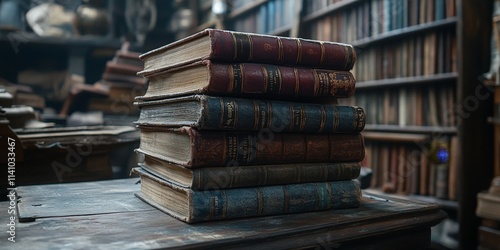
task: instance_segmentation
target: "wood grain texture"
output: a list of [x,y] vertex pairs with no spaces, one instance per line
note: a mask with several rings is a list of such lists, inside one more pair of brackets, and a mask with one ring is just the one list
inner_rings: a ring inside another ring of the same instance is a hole
[[[430,242],[429,228],[443,219],[445,215],[436,205],[392,198],[388,199],[368,193],[364,193],[361,206],[355,209],[307,213],[203,223],[192,225],[181,222],[155,209],[145,211],[137,205],[137,211],[122,210],[112,213],[106,212],[101,205],[102,211],[96,214],[84,214],[75,216],[57,215],[58,207],[40,207],[36,221],[27,223],[16,223],[19,241],[10,245],[10,249],[43,249],[67,247],[74,249],[117,249],[162,248],[192,249],[213,248],[294,248],[324,246],[346,248],[369,246],[384,246],[384,249],[396,249],[404,242],[415,242],[415,245],[409,245],[409,249],[429,246]],[[110,203],[131,202],[126,200],[136,200],[131,189],[139,187],[132,184],[139,179],[111,181],[88,185],[81,183],[69,188],[64,187],[74,184],[65,184],[50,186],[33,186],[19,187],[18,191],[25,199],[36,196],[43,200],[55,204],[75,194],[79,194],[81,202],[67,208],[81,211],[80,204],[91,199],[101,200],[108,199]],[[124,195],[99,198],[104,190],[113,190]],[[0,202],[0,209],[7,211],[8,202]],[[7,224],[9,218],[1,215],[0,223]],[[25,212],[23,207],[19,207],[19,213]],[[50,196],[43,197],[45,190]],[[25,200],[25,205],[34,205]],[[79,192],[78,185],[84,187]],[[5,236],[0,241],[7,241]]]

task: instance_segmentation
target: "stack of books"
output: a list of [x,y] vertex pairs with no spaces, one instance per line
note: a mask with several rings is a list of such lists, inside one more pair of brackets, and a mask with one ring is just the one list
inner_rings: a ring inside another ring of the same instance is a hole
[[137,72],[143,70],[143,63],[139,58],[140,53],[131,51],[123,47],[121,50],[116,51],[115,55],[112,60],[107,62],[105,68],[101,81],[95,83],[96,87],[103,89],[107,92],[106,98],[100,98],[96,97],[89,100],[89,110],[94,111],[101,111],[105,114],[118,115],[138,115],[139,109],[132,105],[135,97],[143,95],[147,87],[147,79],[137,75]]
[[139,56],[144,62],[144,69],[138,73],[150,81],[146,94],[135,99],[141,113],[136,123],[140,131],[140,147],[136,150],[146,156],[140,167],[131,170],[141,176],[141,190],[136,196],[157,208],[183,221],[190,223],[205,221],[359,207],[361,192],[355,179],[360,173],[360,162],[364,157],[364,142],[360,134],[365,124],[365,114],[361,107],[336,105],[336,98],[347,98],[354,94],[355,80],[350,71],[357,57],[352,46],[338,43],[244,33],[212,29],[208,29]]

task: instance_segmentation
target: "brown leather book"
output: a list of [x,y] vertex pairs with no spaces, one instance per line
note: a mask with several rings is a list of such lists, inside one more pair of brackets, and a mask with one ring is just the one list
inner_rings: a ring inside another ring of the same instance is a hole
[[356,81],[353,75],[348,71],[331,70],[327,69],[283,66],[268,64],[244,63],[222,63],[208,60],[204,60],[166,70],[144,75],[150,82],[146,95],[140,99],[155,99],[196,93],[201,94],[225,95],[229,94],[243,96],[245,95],[275,97],[349,97],[354,94]]
[[229,167],[225,166],[221,166],[197,168],[188,168],[156,158],[145,153],[144,156],[144,161],[140,164],[142,168],[168,181],[176,184],[180,186],[196,190],[224,189],[231,188],[265,186],[289,184],[315,182],[348,180],[357,178],[360,173],[360,165],[356,162],[332,163],[300,163],[282,164],[239,166]]
[[342,134],[319,134],[297,133],[275,133],[270,130],[262,130],[258,132],[244,132],[200,131],[190,127],[173,128],[159,127],[139,126],[140,132],[140,150],[160,159],[188,167],[221,166],[272,164],[303,163],[361,162],[364,156],[364,141],[360,133]]
[[144,70],[141,74],[151,73],[173,67],[207,59],[230,62],[250,62],[289,65],[300,65],[310,67],[326,68],[340,70],[351,70],[356,60],[356,53],[352,45],[331,42],[256,34],[213,29],[206,29],[190,36],[153,50],[141,55],[140,59],[144,61]]

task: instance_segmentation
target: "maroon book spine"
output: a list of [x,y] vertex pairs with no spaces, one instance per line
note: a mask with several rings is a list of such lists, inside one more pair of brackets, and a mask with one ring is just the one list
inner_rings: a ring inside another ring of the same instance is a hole
[[271,96],[320,97],[349,97],[354,94],[356,81],[353,75],[348,71],[344,71],[320,69],[293,67],[265,64],[243,63],[227,64],[208,62],[209,66],[210,77],[207,92],[213,94],[259,94]]
[[342,70],[351,70],[356,60],[356,53],[353,47],[346,44],[297,38],[292,38],[273,36],[269,36],[247,33],[234,32],[219,30],[209,30],[209,35],[211,38],[212,53],[209,57],[214,60],[237,62],[255,62],[275,64],[296,65]]
[[346,134],[339,134],[275,133],[258,133],[236,132],[204,131],[198,131],[194,129],[185,127],[185,131],[191,137],[192,153],[191,160],[185,165],[189,167],[253,165],[266,164],[309,163],[354,162],[360,162],[364,157],[364,141],[360,133]]

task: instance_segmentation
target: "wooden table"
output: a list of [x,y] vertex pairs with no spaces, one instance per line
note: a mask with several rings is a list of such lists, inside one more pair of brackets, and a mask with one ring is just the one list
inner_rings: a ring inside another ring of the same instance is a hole
[[[437,205],[384,197],[364,192],[361,208],[244,219],[202,223],[190,225],[177,220],[144,203],[132,194],[140,189],[137,178],[117,180],[64,184],[43,185],[18,187],[18,209],[17,218],[23,222],[16,221],[16,243],[7,242],[7,234],[0,238],[1,246],[10,249],[51,249],[55,248],[80,249],[116,249],[171,248],[189,249],[194,248],[280,249],[284,248],[335,247],[350,249],[357,247],[371,247],[380,249],[423,248],[430,246],[430,227],[444,219],[446,215]],[[7,212],[9,202],[0,202],[0,227],[6,228],[10,218]]]

